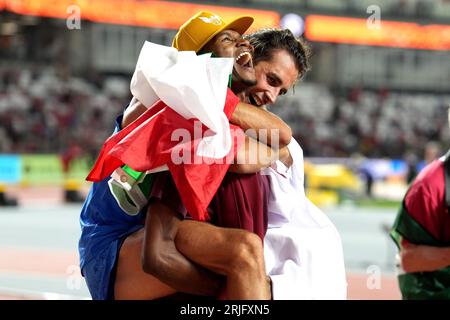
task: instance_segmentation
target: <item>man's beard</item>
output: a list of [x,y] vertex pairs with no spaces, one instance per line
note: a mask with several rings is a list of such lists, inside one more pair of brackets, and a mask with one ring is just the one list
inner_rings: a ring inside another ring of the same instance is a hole
[[232,83],[231,88],[234,94],[236,94],[241,102],[246,102],[244,103],[252,104],[251,103],[248,96],[246,92],[249,88],[256,84],[256,80],[255,82],[251,81],[234,80]]
[[242,79],[241,78],[241,82],[248,87],[250,87],[256,85],[257,81],[256,80]]
[[233,74],[233,82],[237,83],[236,84],[236,87],[239,88],[239,92],[236,93],[238,93],[242,91],[247,89],[249,87],[256,85],[257,82],[256,79],[252,80],[248,79],[243,79],[235,68],[234,67],[232,72]]

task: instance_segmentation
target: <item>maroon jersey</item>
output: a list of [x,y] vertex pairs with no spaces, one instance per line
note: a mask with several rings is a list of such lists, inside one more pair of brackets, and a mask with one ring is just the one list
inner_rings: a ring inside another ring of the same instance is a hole
[[[217,226],[243,229],[255,233],[263,239],[267,230],[268,216],[268,203],[270,190],[269,177],[258,173],[250,174],[239,174],[228,172],[214,197],[209,205],[208,210],[211,219],[209,222]],[[189,215],[181,200],[172,178],[169,172],[161,172],[156,174],[151,195],[151,201],[158,199],[165,205],[184,217]]]

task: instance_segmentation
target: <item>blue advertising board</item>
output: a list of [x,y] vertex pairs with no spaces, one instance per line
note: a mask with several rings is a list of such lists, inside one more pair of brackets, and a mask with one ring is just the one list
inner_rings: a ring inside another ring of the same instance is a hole
[[12,184],[19,183],[21,178],[21,158],[19,155],[7,154],[0,154],[0,183],[10,183]]

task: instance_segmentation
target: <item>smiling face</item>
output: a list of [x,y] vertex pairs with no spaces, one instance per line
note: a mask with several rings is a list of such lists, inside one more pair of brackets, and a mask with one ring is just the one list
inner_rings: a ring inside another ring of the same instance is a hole
[[201,52],[213,52],[216,57],[231,57],[235,58],[233,70],[233,81],[240,82],[246,86],[250,86],[256,83],[255,69],[253,67],[253,63],[252,56],[253,48],[248,41],[243,39],[241,35],[237,32],[232,30],[224,30],[218,34],[202,48]]
[[284,49],[274,50],[270,60],[260,60],[256,66],[255,65],[257,84],[247,89],[243,95],[240,95],[241,100],[247,103],[258,106],[269,104],[273,104],[279,95],[285,95],[299,77],[299,72],[292,56]]

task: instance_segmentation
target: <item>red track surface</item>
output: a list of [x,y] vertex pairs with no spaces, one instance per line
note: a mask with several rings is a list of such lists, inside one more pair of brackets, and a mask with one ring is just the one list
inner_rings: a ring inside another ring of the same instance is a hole
[[[0,248],[0,273],[12,273],[27,276],[67,277],[69,274],[73,275],[73,266],[78,266],[78,255],[76,251],[53,250],[48,249],[44,250],[30,249],[19,247]],[[369,300],[376,299],[384,299],[388,300],[397,299],[401,299],[401,295],[399,291],[396,278],[392,275],[381,275],[379,288],[369,289],[367,283],[370,275],[362,273],[355,273],[347,272],[348,290],[348,299],[365,299]],[[16,187],[12,186],[7,189],[7,195],[16,197],[22,205],[44,205],[61,204],[63,201],[63,191],[61,187]],[[0,300],[9,299],[27,299],[26,295],[5,293],[0,292]],[[87,189],[88,185],[83,185],[83,193],[87,193]]]
[[[13,248],[4,248],[0,250],[0,272],[13,272],[17,274],[22,274],[38,276],[42,275],[60,277],[64,277],[68,276],[68,268],[78,265],[78,256],[76,252],[49,250],[48,251]],[[348,286],[348,299],[376,300],[389,300],[402,299],[397,284],[397,279],[393,276],[381,276],[379,288],[369,289],[367,283],[369,274],[347,273]],[[27,297],[21,296],[0,295],[0,299],[22,299]]]

